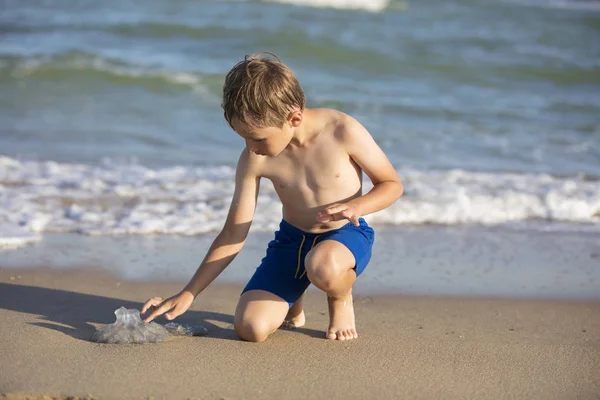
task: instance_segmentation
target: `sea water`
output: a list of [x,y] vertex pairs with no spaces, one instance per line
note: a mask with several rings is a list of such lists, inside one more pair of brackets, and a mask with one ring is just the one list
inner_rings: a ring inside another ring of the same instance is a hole
[[[274,52],[295,71],[306,92],[308,107],[332,107],[347,112],[364,124],[392,161],[405,185],[405,196],[392,207],[366,218],[376,228],[397,239],[407,232],[430,232],[431,225],[462,232],[492,229],[496,232],[520,231],[530,236],[551,233],[584,239],[589,262],[600,242],[600,5],[594,1],[515,0],[425,1],[376,0],[180,1],[175,3],[165,0],[84,2],[6,0],[2,6],[0,52],[0,245],[5,249],[63,234],[79,237],[213,237],[223,224],[233,190],[234,167],[244,143],[223,121],[220,96],[225,73],[246,54],[262,50]],[[272,186],[262,183],[253,233],[268,236],[279,224],[281,209]],[[2,256],[7,262],[22,255],[5,251]]]

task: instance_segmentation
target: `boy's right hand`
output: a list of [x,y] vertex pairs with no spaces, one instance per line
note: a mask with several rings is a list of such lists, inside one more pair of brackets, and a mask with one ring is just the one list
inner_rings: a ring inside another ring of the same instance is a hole
[[159,297],[155,297],[151,298],[144,304],[140,313],[144,315],[148,310],[152,311],[150,315],[143,320],[147,323],[150,322],[157,317],[165,313],[165,318],[168,320],[172,320],[187,311],[193,302],[194,298],[193,294],[188,291],[183,291],[178,294],[165,300]]

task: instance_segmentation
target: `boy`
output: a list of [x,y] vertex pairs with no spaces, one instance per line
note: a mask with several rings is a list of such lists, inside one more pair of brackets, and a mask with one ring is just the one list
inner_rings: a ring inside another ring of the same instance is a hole
[[[179,294],[165,300],[154,296],[143,305],[141,312],[152,311],[144,322],[149,322],[163,313],[168,321],[182,314],[190,307],[196,296],[222,272],[242,249],[253,218],[261,177],[271,180],[282,203],[283,219],[261,263],[243,291],[236,309],[234,327],[237,334],[245,341],[262,342],[285,322],[290,327],[301,327],[306,322],[301,298],[310,283],[327,293],[330,321],[326,335],[328,339],[347,340],[357,338],[352,297],[352,286],[357,277],[365,268],[371,256],[374,232],[361,217],[388,207],[401,196],[403,189],[396,172],[386,156],[363,126],[348,115],[329,109],[306,109],[304,94],[293,72],[273,55],[259,54],[247,57],[227,74],[223,91],[224,116],[234,131],[245,140],[246,147],[241,153],[236,170],[235,189],[226,222],[192,279]],[[363,170],[375,185],[369,193],[362,195],[362,174]]]

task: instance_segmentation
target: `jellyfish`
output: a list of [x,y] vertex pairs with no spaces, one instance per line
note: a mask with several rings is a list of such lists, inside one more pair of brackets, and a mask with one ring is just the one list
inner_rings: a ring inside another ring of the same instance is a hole
[[91,340],[98,343],[121,344],[132,344],[155,343],[161,342],[172,336],[200,336],[207,333],[206,328],[199,326],[193,326],[180,324],[172,322],[163,326],[155,322],[146,323],[142,321],[138,309],[128,309],[121,307],[115,311],[116,319],[115,323],[106,325],[95,332]]

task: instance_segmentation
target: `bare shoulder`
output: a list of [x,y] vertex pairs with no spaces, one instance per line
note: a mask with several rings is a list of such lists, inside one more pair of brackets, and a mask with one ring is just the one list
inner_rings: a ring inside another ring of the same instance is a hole
[[330,133],[338,140],[343,141],[347,139],[348,134],[356,133],[356,131],[363,130],[366,134],[366,130],[361,123],[351,116],[339,110],[322,108],[323,109],[313,109],[318,113],[318,117],[324,125],[324,130]]
[[337,142],[343,145],[349,149],[361,142],[365,140],[372,140],[372,137],[365,127],[355,118],[343,112],[337,110],[327,109],[323,113],[324,118],[327,122],[327,126]]
[[238,161],[237,168],[238,175],[241,175],[250,177],[261,177],[264,167],[265,161],[265,157],[255,154],[251,152],[244,148],[241,152],[240,156]]

